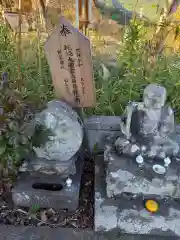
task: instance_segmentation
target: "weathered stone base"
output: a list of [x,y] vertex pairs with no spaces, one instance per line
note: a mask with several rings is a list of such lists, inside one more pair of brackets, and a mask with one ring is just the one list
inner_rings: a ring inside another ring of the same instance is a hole
[[70,177],[72,180],[72,184],[70,188],[66,184],[66,179],[58,175],[50,175],[39,173],[32,172],[30,173],[21,173],[18,180],[16,184],[12,190],[12,197],[15,205],[25,207],[30,207],[36,205],[42,208],[47,208],[51,207],[57,210],[62,209],[67,209],[70,211],[74,211],[78,208],[79,200],[80,185],[82,172],[83,163],[83,159],[79,157],[76,163],[76,174]]
[[39,172],[57,174],[62,176],[65,178],[76,173],[76,168],[75,163],[79,155],[80,151],[79,151],[68,161],[63,162],[55,161],[52,160],[50,161],[44,159],[40,159],[33,156],[29,156],[28,159],[26,159],[22,165],[19,170],[21,172]]
[[144,204],[144,199],[143,195],[138,195],[125,193],[115,198],[108,198],[106,193],[105,170],[105,164],[102,155],[95,158],[96,169],[95,176],[95,231],[102,231],[106,232],[111,231],[117,229],[122,233],[135,234],[141,234],[167,236],[180,236],[180,202],[167,199],[160,198],[150,196],[150,200],[153,197],[158,201],[160,207],[158,213],[152,214],[145,209]]
[[171,164],[166,168],[166,172],[162,175],[158,174],[153,170],[153,165],[158,164],[164,166],[163,160],[158,162],[145,160],[145,164],[141,166],[137,164],[135,157],[128,157],[118,156],[114,150],[109,148],[105,152],[104,156],[104,160],[107,162],[106,171],[107,197],[111,197],[119,195],[125,192],[127,193],[149,195],[156,195],[164,197],[180,198],[180,178],[179,165],[180,163],[173,159]]

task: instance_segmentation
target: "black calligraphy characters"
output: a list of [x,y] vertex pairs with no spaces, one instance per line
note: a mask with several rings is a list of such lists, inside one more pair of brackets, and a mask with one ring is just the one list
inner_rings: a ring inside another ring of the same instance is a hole
[[67,35],[71,34],[71,30],[66,26],[63,24],[61,26],[60,32],[61,36],[63,36],[67,37]]

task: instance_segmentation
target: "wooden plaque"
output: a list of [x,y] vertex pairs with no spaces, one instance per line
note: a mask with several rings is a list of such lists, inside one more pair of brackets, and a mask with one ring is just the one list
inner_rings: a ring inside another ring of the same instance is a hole
[[64,100],[74,107],[91,107],[95,105],[95,90],[93,78],[92,62],[90,40],[81,33],[75,28],[64,17],[60,17],[59,23],[45,43],[45,50],[47,58],[50,68],[52,76],[56,97]]

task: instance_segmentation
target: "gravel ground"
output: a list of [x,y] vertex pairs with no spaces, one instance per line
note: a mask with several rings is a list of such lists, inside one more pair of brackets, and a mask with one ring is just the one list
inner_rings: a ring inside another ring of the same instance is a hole
[[32,210],[26,209],[17,209],[13,208],[13,204],[12,202],[10,190],[11,185],[8,181],[0,183],[0,224],[16,225],[33,226],[39,226],[60,227],[64,227],[85,228],[92,229],[93,227],[94,211],[93,207],[94,201],[93,191],[94,187],[94,161],[87,156],[86,155],[84,165],[84,170],[83,174],[80,194],[79,207],[76,212],[72,213],[65,211],[57,212],[52,209],[43,209],[32,212]]

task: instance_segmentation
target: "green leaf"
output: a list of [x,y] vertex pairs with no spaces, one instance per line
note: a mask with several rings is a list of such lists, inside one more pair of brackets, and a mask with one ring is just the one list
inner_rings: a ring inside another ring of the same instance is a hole
[[8,140],[8,144],[12,146],[18,146],[18,141],[19,143],[18,136],[9,136]]
[[8,124],[9,129],[13,131],[17,131],[18,129],[18,124],[16,122],[12,121]]
[[152,7],[155,8],[157,7],[157,4],[152,4]]
[[0,146],[0,155],[3,155],[5,153],[6,149],[6,145],[1,143]]
[[174,39],[176,40],[177,38],[180,34],[180,27],[178,26],[177,25],[175,31],[175,35]]
[[119,18],[118,17],[117,15],[112,15],[111,19],[115,21]]
[[31,206],[29,210],[29,214],[36,214],[40,209],[40,205],[36,204],[35,204]]

